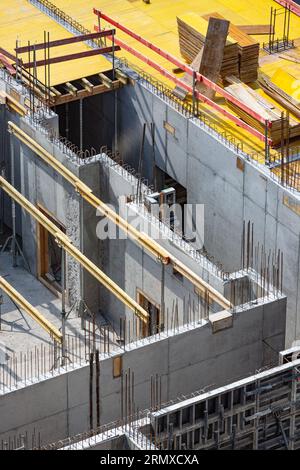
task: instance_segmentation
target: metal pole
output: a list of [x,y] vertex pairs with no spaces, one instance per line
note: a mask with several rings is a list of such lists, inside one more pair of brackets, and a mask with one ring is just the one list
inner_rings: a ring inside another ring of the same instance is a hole
[[83,149],[83,101],[81,98],[79,101],[79,123],[80,131],[79,129],[80,134],[79,139],[80,137],[80,151],[84,150]]
[[[162,319],[163,320],[163,324],[165,323],[164,319],[165,315],[164,316],[165,306],[165,265],[162,261],[161,264],[161,313],[159,321],[159,334],[161,330]],[[158,333],[157,330],[156,333]]]
[[63,335],[62,342],[62,364],[64,367],[65,363],[66,352],[65,347],[65,338],[66,316],[66,300],[65,296],[66,292],[66,253],[63,247],[60,249],[62,250],[61,259],[61,283],[62,305],[62,337]]
[[265,122],[265,163],[268,164],[270,163],[270,154],[269,150],[268,135],[268,125],[269,123],[267,119]]
[[0,293],[0,332],[2,329],[2,313],[1,309],[3,302],[3,295],[4,294]]
[[195,116],[196,104],[195,88],[196,82],[196,73],[197,72],[193,71],[193,116]]
[[[13,267],[17,267],[17,263],[16,242],[16,211],[15,202],[12,198],[12,230],[13,228],[12,243],[11,247],[13,258]],[[14,188],[15,186],[14,163],[14,147],[13,136],[11,133],[10,137],[10,141],[11,161],[11,183]]]
[[[79,305],[78,314],[81,319],[81,328],[85,330],[85,320],[84,316],[83,299],[83,291],[84,287],[83,276],[83,267],[80,263],[80,294]],[[80,250],[83,254],[84,250],[83,235],[83,226],[84,228],[83,219],[84,212],[83,207],[84,201],[82,197],[80,197]]]

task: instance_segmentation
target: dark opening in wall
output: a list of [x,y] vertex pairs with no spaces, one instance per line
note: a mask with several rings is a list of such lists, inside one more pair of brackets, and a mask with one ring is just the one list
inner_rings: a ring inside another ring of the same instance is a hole
[[[47,229],[40,224],[38,224],[38,277],[41,282],[54,293],[57,294],[61,292],[62,279],[61,278],[62,248],[56,243],[54,236],[47,231]],[[61,224],[47,211],[42,206],[38,206],[40,211],[44,213],[57,227],[65,233],[66,232],[65,227]]]
[[60,135],[66,138],[77,146],[79,150],[88,150],[95,149],[98,154],[101,147],[106,146],[112,150],[114,131],[114,93],[105,93],[78,100],[56,106],[53,110],[58,114],[59,120],[59,129]]

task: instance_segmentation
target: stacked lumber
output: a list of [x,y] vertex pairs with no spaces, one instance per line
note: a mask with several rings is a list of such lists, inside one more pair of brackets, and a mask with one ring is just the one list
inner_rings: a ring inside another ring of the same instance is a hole
[[272,98],[280,104],[286,109],[290,111],[293,115],[300,119],[300,101],[295,99],[275,84],[271,80],[266,74],[260,73],[258,79],[259,84],[266,94]]
[[[177,18],[177,23],[178,27],[180,51],[182,55],[188,63],[193,62],[205,43],[208,26],[207,21],[202,18],[198,15],[193,13],[188,13]],[[224,49],[224,53],[220,72],[220,76],[223,80],[228,75],[238,75],[238,46],[237,41],[228,36]]]
[[[289,120],[289,126],[287,117],[281,118],[281,110],[264,98],[257,92],[245,84],[237,81],[224,89],[263,118],[272,124],[272,126],[269,130],[269,136],[272,140],[275,147],[281,144],[282,139],[300,137],[300,122],[293,119]],[[255,118],[239,108],[239,107],[228,101],[228,105],[240,118],[263,134],[265,133],[265,126]]]
[[[241,30],[241,29],[231,23],[230,22],[229,33],[230,37],[238,43],[239,65],[239,75],[233,74],[234,75],[239,76],[240,80],[245,83],[249,83],[255,81],[258,75],[259,59],[259,43]],[[225,18],[217,12],[214,12],[202,17],[207,20],[212,17],[221,19]]]

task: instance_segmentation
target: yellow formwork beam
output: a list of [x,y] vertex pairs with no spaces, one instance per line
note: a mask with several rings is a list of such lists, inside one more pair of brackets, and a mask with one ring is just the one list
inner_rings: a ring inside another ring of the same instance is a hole
[[62,343],[63,336],[58,329],[54,326],[34,307],[16,290],[2,277],[0,275],[0,288],[17,304],[35,320],[53,339],[59,343]]
[[96,209],[98,209],[107,217],[128,234],[146,250],[166,264],[170,263],[202,293],[208,291],[210,299],[222,306],[225,310],[231,308],[231,302],[191,270],[146,234],[140,232],[93,194],[92,190],[46,150],[23,131],[9,120],[8,124],[10,132],[16,136],[17,138],[38,155],[48,164],[52,166],[55,170],[65,178],[86,201]]
[[135,240],[151,253],[160,259],[167,265],[169,262],[169,253],[153,240],[136,229],[114,211],[106,204],[94,195],[91,189],[61,163],[40,145],[36,142],[16,125],[9,120],[8,124],[10,132],[18,137],[17,138],[38,155],[48,164],[49,164],[68,181],[85,200],[97,209],[98,209],[107,217],[127,233]]
[[79,250],[74,246],[69,238],[51,221],[47,217],[1,176],[0,177],[0,187],[24,209],[32,216],[54,236],[56,243],[60,246],[77,261],[99,282],[103,285],[111,292],[125,305],[129,308],[144,322],[146,322],[149,315],[144,309],[115,283],[99,268],[92,262]]
[[23,117],[27,114],[27,111],[25,107],[23,106],[17,101],[7,93],[3,91],[0,91],[0,102],[1,104],[5,104],[14,111],[18,114]]

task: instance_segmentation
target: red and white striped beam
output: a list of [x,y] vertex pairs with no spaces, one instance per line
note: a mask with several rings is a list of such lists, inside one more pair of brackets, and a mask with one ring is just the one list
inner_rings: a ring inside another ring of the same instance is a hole
[[[194,70],[182,62],[172,55],[163,50],[147,40],[138,35],[126,27],[122,25],[109,16],[98,10],[94,9],[94,14],[111,24],[142,44],[155,52],[162,57],[169,61],[182,70],[191,76],[195,75],[194,74]],[[198,82],[203,82],[207,87],[212,89],[218,93],[226,99],[238,107],[258,121],[265,125],[266,121],[264,118],[234,97],[229,93],[225,90],[198,72],[196,74],[196,78]],[[271,128],[272,124],[271,122],[268,122],[268,127]]]
[[292,12],[298,16],[300,17],[300,5],[299,5],[292,0],[275,0],[276,2],[284,7],[289,7],[291,12]]
[[12,65],[8,60],[6,56],[1,53],[0,54],[0,60],[12,76],[13,75],[17,74],[15,69]]
[[[114,40],[115,44],[120,46],[122,50],[123,49],[127,51],[139,59],[159,72],[164,76],[172,81],[177,85],[183,88],[188,92],[193,93],[193,88],[184,82],[177,78],[170,72],[165,69],[155,62],[148,58],[138,51],[131,47],[121,40],[115,37]],[[265,136],[231,113],[200,93],[199,91],[195,90],[195,96],[202,102],[207,104],[215,110],[228,118],[240,127],[246,130],[260,140],[265,142]],[[268,138],[268,144],[271,145],[273,144],[272,140]],[[95,31],[99,29],[98,26],[94,26]],[[112,40],[111,35],[108,39]]]

